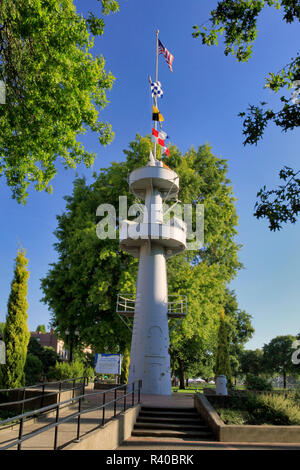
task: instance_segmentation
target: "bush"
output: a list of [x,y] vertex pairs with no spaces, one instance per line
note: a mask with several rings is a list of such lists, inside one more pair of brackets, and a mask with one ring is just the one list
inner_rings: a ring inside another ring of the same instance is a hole
[[91,367],[85,367],[84,372],[84,374],[83,375],[89,378],[89,379],[94,377],[95,374],[94,369],[94,368],[90,366]]
[[58,354],[55,352],[54,348],[45,346],[42,351],[40,359],[42,361],[44,370],[44,374],[47,375],[50,369],[50,368],[55,366],[57,362],[60,362]]
[[245,385],[248,390],[261,391],[270,391],[272,390],[272,386],[270,382],[263,378],[255,375],[253,374],[249,374],[246,376],[246,380]]
[[248,424],[249,418],[248,412],[243,410],[230,409],[226,408],[220,408],[219,407],[218,412],[221,418],[225,424],[230,424],[239,425]]
[[43,364],[38,357],[31,353],[27,353],[26,361],[24,369],[25,375],[26,385],[33,385],[40,381],[42,379],[43,375]]
[[287,398],[282,395],[262,395],[259,397],[248,396],[248,404],[250,405],[252,418],[250,424],[261,424],[284,425],[300,425],[300,409],[292,399]]
[[300,425],[300,407],[293,397],[287,398],[283,395],[260,394],[249,393],[245,396],[235,397],[229,397],[229,401],[220,403],[220,406],[214,404],[222,420],[227,424],[271,425]]
[[68,362],[56,362],[55,366],[50,368],[48,375],[49,380],[55,380],[59,381],[62,380],[75,378],[84,376],[85,368],[84,364],[77,360],[70,363]]
[[30,338],[27,354],[32,354],[35,356],[42,362],[43,368],[43,372],[46,377],[48,373],[50,368],[50,367],[54,367],[59,360],[59,355],[55,352],[54,348],[45,346],[46,347],[42,347],[37,339],[33,337]]

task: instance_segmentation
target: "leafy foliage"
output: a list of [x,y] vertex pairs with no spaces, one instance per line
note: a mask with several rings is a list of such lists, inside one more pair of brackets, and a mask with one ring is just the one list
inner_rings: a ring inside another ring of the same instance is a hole
[[[193,38],[202,37],[202,43],[209,46],[217,44],[218,36],[224,34],[225,55],[233,54],[239,62],[248,61],[252,54],[252,46],[257,36],[257,19],[266,6],[284,9],[283,21],[289,23],[300,21],[300,6],[298,0],[224,0],[219,2],[216,9],[211,11],[209,20],[210,28],[205,27],[207,21],[200,26],[194,26]],[[288,94],[280,96],[281,108],[277,111],[266,107],[267,103],[261,102],[259,106],[250,105],[247,112],[240,112],[239,116],[243,119],[243,133],[245,137],[244,144],[257,144],[262,137],[268,124],[272,122],[284,132],[291,131],[300,126],[300,101],[299,97],[300,71],[300,58],[298,54],[296,58],[291,58],[290,62],[276,73],[270,72],[267,78],[265,87],[276,93],[285,89]],[[269,219],[271,230],[279,230],[282,222],[290,222],[294,223],[299,211],[299,181],[295,178],[298,172],[285,167],[281,172],[280,178],[285,180],[284,175],[293,176],[286,185],[274,190],[267,191],[265,187],[259,191],[257,196],[261,198],[261,202],[256,204],[256,211],[254,215],[258,218],[265,217]],[[291,96],[291,88],[297,89]]]
[[256,210],[254,215],[258,218],[267,218],[269,222],[269,228],[273,231],[280,230],[282,227],[281,223],[292,222],[290,223],[295,223],[300,210],[300,178],[298,177],[300,170],[296,171],[291,168],[285,166],[280,172],[278,177],[286,183],[273,190],[267,190],[265,185],[256,196],[260,198],[260,202],[256,202],[255,206]]
[[26,381],[25,382],[26,385],[33,385],[39,382],[43,375],[43,364],[39,358],[31,353],[27,353],[26,361],[24,369]]
[[245,396],[238,396],[228,397],[227,406],[224,407],[225,402],[220,406],[214,404],[219,414],[226,424],[270,425],[300,425],[300,408],[293,398],[287,398],[281,395],[264,394],[260,395],[253,393],[249,393]]
[[[66,327],[79,328],[81,341],[99,352],[121,353],[126,356],[132,335],[115,313],[117,292],[134,293],[137,274],[137,260],[119,249],[119,238],[101,240],[96,237],[97,207],[103,203],[111,203],[116,209],[119,204],[119,196],[128,196],[128,207],[133,203],[133,195],[129,193],[127,175],[134,169],[147,163],[151,146],[150,138],[138,136],[125,151],[126,161],[117,164],[113,162],[109,168],[103,169],[89,187],[83,178],[76,179],[72,196],[66,196],[66,211],[58,217],[57,240],[55,247],[59,256],[58,261],[52,265],[47,275],[41,282],[45,300],[52,313],[52,324],[63,339]],[[203,203],[205,207],[205,218],[204,222],[205,244],[200,250],[186,252],[167,261],[169,292],[187,295],[189,312],[187,317],[171,335],[171,355],[174,359],[174,368],[181,357],[187,369],[198,361],[198,365],[210,361],[208,352],[214,350],[218,321],[215,308],[225,296],[225,286],[241,267],[238,257],[239,246],[235,241],[237,218],[230,182],[226,176],[227,168],[226,161],[213,155],[209,146],[205,144],[196,150],[192,148],[183,156],[175,146],[171,146],[168,165],[178,173],[181,181],[179,198],[184,203]]]
[[221,375],[226,375],[228,385],[231,385],[232,377],[230,361],[228,339],[228,332],[227,323],[225,315],[225,312],[223,308],[221,308],[220,313],[220,322],[218,334],[218,342],[216,358],[215,369],[215,376],[217,377]]
[[292,355],[294,351],[292,347],[293,343],[297,338],[290,335],[284,336],[278,336],[272,339],[269,343],[264,345],[263,349],[265,366],[267,371],[271,373],[279,373],[283,375],[284,387],[286,389],[286,379],[287,373],[294,374],[296,375],[300,373],[300,366],[292,363]]
[[41,361],[42,365],[41,377],[43,376],[47,376],[50,368],[51,367],[55,366],[56,362],[59,361],[59,356],[52,347],[44,347],[40,345],[39,341],[35,338],[31,337],[28,345],[27,354],[33,355]]
[[272,390],[272,386],[271,383],[262,377],[249,373],[246,377],[246,381],[245,384],[247,388],[247,390],[262,391],[268,391]]
[[[19,202],[25,202],[28,194],[28,188],[31,184],[38,190],[53,191],[49,183],[56,174],[56,163],[59,158],[65,168],[74,168],[82,161],[88,168],[93,162],[96,154],[88,152],[76,138],[90,129],[98,134],[100,143],[105,145],[112,141],[113,135],[110,125],[99,120],[99,111],[108,104],[106,94],[111,88],[115,78],[104,70],[105,62],[102,56],[93,57],[90,52],[93,45],[93,39],[89,33],[100,34],[95,16],[85,19],[77,13],[72,0],[15,0],[2,0],[0,6],[0,80],[4,81],[6,88],[6,104],[0,106],[0,175],[5,176],[13,196]],[[118,2],[110,0],[102,0],[102,14],[117,11]]]
[[84,376],[85,368],[83,362],[76,360],[69,362],[57,362],[54,366],[50,368],[49,375],[50,378],[57,381],[74,378],[79,378]]
[[255,350],[247,350],[241,351],[239,358],[240,365],[239,372],[243,375],[251,374],[252,375],[257,376],[264,370],[263,363],[263,352],[260,348]]
[[46,333],[46,328],[44,324],[42,325],[38,325],[36,329],[36,332],[39,333],[39,332],[42,333]]
[[28,307],[27,296],[27,282],[29,277],[29,273],[27,269],[28,260],[25,256],[25,250],[19,249],[17,254],[14,273],[14,277],[11,286],[11,290],[8,301],[8,310],[4,332],[4,341],[6,345],[6,364],[1,366],[1,377],[2,388],[15,388],[25,385],[25,380],[24,369],[27,352],[27,346],[29,341],[30,335],[27,324],[27,311]]

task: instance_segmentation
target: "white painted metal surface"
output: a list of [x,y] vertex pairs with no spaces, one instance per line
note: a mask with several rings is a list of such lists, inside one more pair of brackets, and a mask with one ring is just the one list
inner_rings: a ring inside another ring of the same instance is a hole
[[184,223],[174,218],[170,224],[163,224],[163,200],[176,198],[179,190],[179,179],[177,174],[172,170],[163,166],[150,155],[148,166],[134,170],[130,175],[129,180],[130,189],[136,196],[145,200],[146,209],[142,223],[123,221],[120,228],[120,245],[122,249],[139,258],[139,264],[136,297],[134,307],[134,315],[130,365],[128,383],[132,382],[138,379],[142,379],[142,394],[171,395],[171,377],[169,347],[168,310],[168,297],[166,263],[167,258],[183,251],[186,247],[186,228]]

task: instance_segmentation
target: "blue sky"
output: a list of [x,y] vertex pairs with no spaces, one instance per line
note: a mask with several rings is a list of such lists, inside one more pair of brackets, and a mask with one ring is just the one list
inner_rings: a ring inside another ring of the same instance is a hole
[[[264,89],[264,79],[270,71],[276,72],[296,55],[299,38],[299,25],[285,25],[282,21],[282,13],[270,8],[266,9],[259,21],[259,32],[252,59],[247,63],[237,63],[235,59],[224,55],[222,46],[208,48],[201,45],[201,41],[192,38],[192,25],[205,22],[217,1],[179,0],[121,0],[119,13],[107,17],[104,37],[96,38],[93,53],[103,54],[106,60],[106,68],[117,78],[109,97],[110,103],[101,113],[102,119],[111,123],[116,134],[114,142],[106,148],[100,146],[95,135],[87,134],[83,140],[86,147],[98,155],[93,168],[78,167],[77,172],[91,181],[93,172],[110,165],[111,161],[124,161],[123,151],[138,132],[142,135],[151,133],[151,100],[147,76],[155,74],[155,30],[159,28],[161,41],[175,55],[172,74],[161,55],[159,59],[159,78],[164,90],[164,97],[160,102],[160,109],[165,119],[164,128],[181,151],[209,142],[215,155],[227,159],[229,167],[228,175],[232,182],[239,221],[237,241],[244,246],[239,256],[245,267],[230,286],[235,289],[240,307],[252,315],[255,333],[246,348],[261,347],[276,335],[300,333],[299,307],[300,303],[300,260],[299,247],[300,223],[285,226],[281,232],[270,232],[266,221],[258,221],[253,216],[256,193],[265,184],[271,188],[277,184],[279,170],[285,165],[297,168],[300,145],[299,130],[285,134],[274,126],[270,126],[258,146],[243,146],[241,120],[237,115],[251,104],[257,104],[263,100],[274,106],[279,106],[277,98],[269,91]],[[31,191],[26,206],[20,206],[12,198],[3,178],[0,179],[0,196],[2,228],[0,234],[1,247],[0,272],[0,321],[4,321],[17,249],[20,243],[27,251],[30,273],[28,300],[29,304],[29,329],[34,330],[38,324],[48,324],[50,316],[46,306],[41,301],[40,279],[47,273],[50,264],[58,258],[52,245],[55,241],[56,215],[63,212],[65,206],[64,195],[72,193],[75,170],[65,170],[58,163],[58,174],[53,183],[54,190],[52,195]],[[85,1],[77,0],[78,10],[85,13],[100,7],[95,0]]]

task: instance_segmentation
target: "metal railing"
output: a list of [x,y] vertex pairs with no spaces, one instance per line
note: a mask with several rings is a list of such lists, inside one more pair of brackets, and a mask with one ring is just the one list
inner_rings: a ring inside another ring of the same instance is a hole
[[[168,305],[168,315],[177,316],[175,315],[186,316],[187,314],[187,298],[185,295],[177,294],[171,294],[170,296],[169,294]],[[174,299],[175,300],[170,300],[170,299]]]
[[[76,389],[82,389],[82,392],[84,395],[85,387],[88,383],[89,377],[84,376],[75,378],[60,380],[62,381],[49,382],[45,382],[29,386],[19,388],[11,389],[0,389],[0,393],[15,392],[20,392],[22,395],[22,399],[18,400],[0,403],[0,407],[19,406],[21,407],[21,414],[25,413],[24,412],[25,404],[29,403],[33,401],[41,400],[40,408],[43,408],[45,397],[46,396],[47,398],[58,394],[59,400],[60,402],[60,395],[62,391],[73,391],[73,397],[74,397]],[[41,388],[41,394],[39,395],[26,398],[26,392],[37,388]],[[49,387],[57,386],[57,390],[52,392],[46,389],[48,385]],[[67,384],[72,383],[72,387],[65,388],[64,384],[69,385]],[[0,424],[3,425],[3,421],[0,421]],[[80,381],[78,385],[75,384]]]
[[[53,450],[57,450],[58,434],[59,426],[77,417],[76,441],[79,442],[81,435],[80,429],[82,415],[98,410],[102,410],[98,425],[95,429],[102,426],[117,416],[117,402],[123,399],[123,405],[119,414],[135,404],[135,395],[137,392],[137,403],[140,403],[140,397],[142,382],[141,380],[137,380],[131,383],[119,386],[108,390],[89,393],[88,397],[95,395],[103,395],[102,404],[82,410],[82,402],[87,397],[85,393],[79,396],[60,402],[15,416],[1,421],[1,426],[15,421],[19,421],[19,427],[18,438],[13,439],[10,443],[0,447],[0,450],[5,450],[17,446],[17,450],[21,450],[22,443],[44,432],[54,429],[54,433]],[[55,411],[55,422],[47,425],[23,436],[23,425],[25,420],[49,411]],[[60,411],[61,407],[77,403],[78,403],[78,410],[67,417],[60,418]],[[113,414],[108,420],[105,416],[106,408],[113,404]],[[107,394],[114,392],[114,399],[107,402],[106,399]],[[127,397],[131,395],[131,403],[128,407]],[[125,391],[118,397],[118,391]]]
[[[172,294],[168,296],[168,315],[173,316],[183,316],[187,315],[187,298],[185,295],[177,294]],[[117,296],[116,312],[120,314],[126,314],[130,316],[134,316],[135,304],[135,294],[122,293],[124,294],[119,293]]]
[[119,294],[121,293],[117,294],[117,299],[116,312],[121,314],[124,313],[131,315],[134,315],[135,305],[135,294],[130,294],[124,293],[126,294]]

